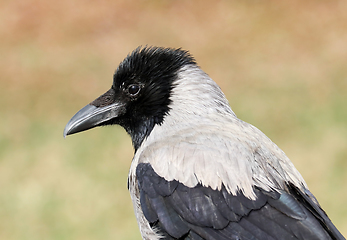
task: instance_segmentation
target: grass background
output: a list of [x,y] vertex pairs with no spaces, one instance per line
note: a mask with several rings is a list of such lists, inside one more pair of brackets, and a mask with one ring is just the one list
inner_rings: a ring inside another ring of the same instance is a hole
[[1,0],[0,8],[0,239],[10,240],[141,239],[125,183],[133,152],[130,139],[120,127],[110,127],[95,129],[63,139],[62,135],[65,124],[75,112],[111,87],[113,72],[121,60],[138,45],[155,45],[188,49],[195,56],[200,66],[220,85],[227,96],[234,111],[240,118],[258,127],[284,150],[305,178],[310,188],[341,232],[347,236],[347,120],[347,1],[300,0],[286,1],[124,1],[90,1],[74,0],[49,1],[39,0],[17,1]]

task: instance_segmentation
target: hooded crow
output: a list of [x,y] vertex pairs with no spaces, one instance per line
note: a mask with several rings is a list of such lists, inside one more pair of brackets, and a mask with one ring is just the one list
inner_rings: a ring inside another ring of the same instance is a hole
[[333,224],[308,188],[303,178],[282,150],[257,128],[237,118],[224,95],[216,83],[203,71],[197,65],[194,58],[186,51],[179,49],[152,47],[139,47],[126,57],[119,65],[114,75],[112,88],[76,113],[67,124],[64,131],[64,136],[101,126],[118,124],[126,130],[131,137],[135,152],[131,165],[128,180],[128,186],[142,237],[147,240],[164,239],[216,240],[245,239],[273,240],[278,239],[345,239]]

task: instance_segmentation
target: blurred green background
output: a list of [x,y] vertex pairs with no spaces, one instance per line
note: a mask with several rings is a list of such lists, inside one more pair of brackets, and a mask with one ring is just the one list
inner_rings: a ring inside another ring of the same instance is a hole
[[347,93],[347,1],[300,0],[286,1],[96,1],[69,0],[53,1],[37,0],[17,1],[1,0],[0,5],[0,230],[0,239],[9,240],[141,239],[126,186],[128,171],[133,153],[130,139],[121,127],[108,127],[90,130],[64,139],[62,135],[65,124],[75,112],[111,87],[113,72],[121,60],[138,45],[154,45],[187,49],[194,55],[200,65],[223,89],[238,117],[258,127],[283,149],[301,173],[327,213],[343,234],[347,235]]

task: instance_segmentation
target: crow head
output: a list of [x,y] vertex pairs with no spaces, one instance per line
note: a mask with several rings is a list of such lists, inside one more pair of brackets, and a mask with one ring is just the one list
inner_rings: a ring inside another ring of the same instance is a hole
[[67,124],[64,130],[64,136],[76,133],[99,126],[118,124],[122,126],[131,136],[135,150],[139,147],[144,139],[148,136],[155,125],[162,123],[165,117],[170,112],[171,93],[180,70],[185,66],[190,65],[196,65],[194,58],[186,51],[180,49],[176,49],[153,47],[140,48],[135,50],[122,61],[114,74],[112,87],[105,93],[96,99],[76,113]]

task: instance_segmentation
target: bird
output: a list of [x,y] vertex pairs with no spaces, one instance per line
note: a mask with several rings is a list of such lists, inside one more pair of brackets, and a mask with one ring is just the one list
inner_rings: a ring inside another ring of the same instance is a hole
[[117,68],[113,76],[113,83],[110,89],[77,112],[68,122],[64,130],[64,137],[99,126],[120,125],[130,135],[134,149],[134,156],[131,162],[128,180],[128,187],[142,238],[146,240],[168,239],[193,240],[244,240],[257,239],[261,240],[290,239],[345,239],[329,218],[309,189],[303,178],[283,151],[256,127],[239,119],[233,111],[220,87],[200,68],[191,53],[181,48],[173,48],[150,46],[140,46],[128,54]]

